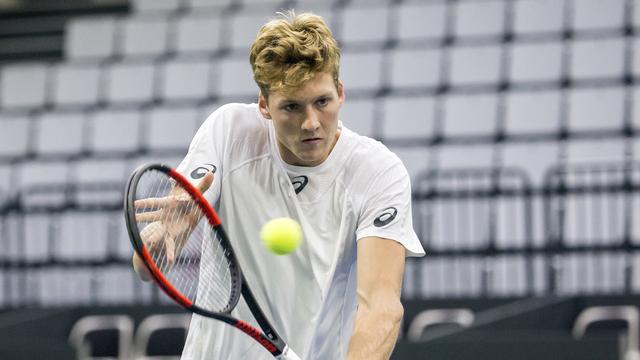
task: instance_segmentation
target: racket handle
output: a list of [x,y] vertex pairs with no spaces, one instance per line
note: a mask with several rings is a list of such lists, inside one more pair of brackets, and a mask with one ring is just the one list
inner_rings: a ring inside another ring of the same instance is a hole
[[284,360],[301,360],[301,359],[292,349],[287,346],[286,346],[283,351],[281,355],[280,355],[275,359]]

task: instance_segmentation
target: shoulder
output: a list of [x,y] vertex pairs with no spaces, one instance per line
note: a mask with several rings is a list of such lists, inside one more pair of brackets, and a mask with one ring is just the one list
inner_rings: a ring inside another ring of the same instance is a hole
[[221,130],[225,129],[230,132],[237,131],[248,130],[252,128],[260,129],[262,128],[266,129],[266,121],[262,117],[259,112],[256,104],[229,103],[220,107],[208,116],[203,125]]
[[218,146],[220,151],[230,153],[240,150],[251,153],[259,152],[263,152],[268,141],[269,133],[268,120],[262,117],[256,104],[229,103],[220,107],[207,117],[202,126],[203,132],[212,138],[214,143]]
[[410,177],[400,158],[379,141],[347,131],[351,150],[350,155],[345,163],[344,175],[342,180],[357,209],[363,210],[365,206],[384,194],[391,196],[395,194],[403,198],[411,191]]
[[379,141],[365,136],[360,135],[348,129],[344,128],[343,130],[349,144],[350,152],[347,163],[349,170],[351,176],[362,176],[371,178],[387,171],[398,171],[404,175],[406,170],[400,158]]

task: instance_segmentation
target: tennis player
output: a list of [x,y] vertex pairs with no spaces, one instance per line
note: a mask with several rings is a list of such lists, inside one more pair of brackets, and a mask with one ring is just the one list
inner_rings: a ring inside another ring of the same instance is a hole
[[[200,185],[209,201],[218,209],[249,285],[269,320],[293,350],[304,359],[388,359],[395,345],[403,313],[400,294],[406,256],[423,256],[424,251],[412,227],[411,188],[408,173],[399,158],[379,142],[357,134],[347,128],[350,118],[340,122],[339,111],[345,100],[344,86],[339,77],[340,49],[322,17],[307,13],[298,15],[290,12],[263,25],[251,47],[250,62],[259,91],[258,104],[226,104],[209,116],[196,134],[178,170]],[[270,355],[244,334],[226,324],[194,315],[190,327],[182,360],[225,359],[272,359]],[[294,253],[284,256],[273,255],[262,244],[258,233],[264,223],[276,217],[291,217],[302,225],[305,240]],[[247,319],[251,316],[246,304],[240,303],[236,309],[238,318]],[[214,172],[214,182],[199,183],[207,172]],[[144,267],[134,266],[144,278]]]

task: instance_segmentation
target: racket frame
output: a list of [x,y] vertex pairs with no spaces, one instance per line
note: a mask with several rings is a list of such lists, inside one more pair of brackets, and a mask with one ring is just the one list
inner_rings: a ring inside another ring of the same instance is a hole
[[[124,200],[124,208],[126,227],[133,247],[151,274],[154,281],[169,297],[189,311],[207,317],[222,321],[238,329],[251,337],[259,343],[276,358],[282,357],[297,359],[297,355],[292,352],[270,324],[245,281],[243,274],[227,235],[221,223],[219,216],[200,191],[181,174],[174,169],[163,164],[146,164],[137,168],[131,175],[126,186]],[[232,294],[228,305],[220,312],[209,311],[196,305],[189,299],[178,291],[166,278],[158,268],[152,259],[150,253],[142,240],[135,216],[136,189],[139,181],[145,172],[154,170],[164,173],[189,194],[217,233],[220,242],[229,261],[232,280]],[[230,314],[237,304],[241,294],[263,332],[246,322],[235,318]]]

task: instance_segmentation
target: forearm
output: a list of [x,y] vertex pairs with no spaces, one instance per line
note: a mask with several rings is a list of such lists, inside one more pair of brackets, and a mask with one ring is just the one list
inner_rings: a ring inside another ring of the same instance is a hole
[[349,345],[347,360],[358,360],[362,359],[371,360],[384,360],[389,359],[394,347],[399,333],[401,321],[403,314],[403,309],[401,303],[396,303],[391,305],[370,307],[362,304],[358,307],[354,329]]

